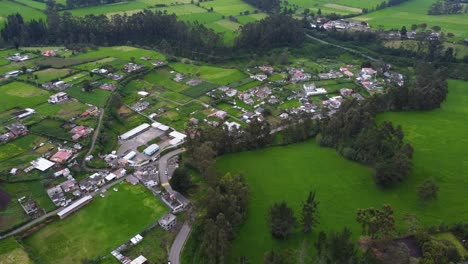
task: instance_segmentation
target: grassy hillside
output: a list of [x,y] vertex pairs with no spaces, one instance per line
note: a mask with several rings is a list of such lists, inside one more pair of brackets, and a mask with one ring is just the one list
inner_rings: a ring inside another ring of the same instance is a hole
[[373,27],[383,26],[387,29],[393,29],[391,28],[399,29],[403,26],[409,27],[413,24],[427,23],[428,27],[429,28],[436,25],[441,27],[443,32],[455,34],[455,37],[464,38],[468,37],[468,14],[447,15],[431,16],[427,15],[427,12],[434,0],[409,0],[408,2],[392,7],[377,11],[372,13],[357,17],[356,19],[368,22]]
[[[410,178],[400,186],[388,191],[379,190],[372,181],[372,171],[358,164],[343,159],[333,149],[320,148],[313,140],[305,143],[225,156],[219,159],[217,166],[221,171],[228,172],[243,173],[252,191],[248,217],[232,247],[230,259],[233,263],[242,255],[247,256],[252,263],[260,263],[265,251],[275,248],[283,248],[288,247],[298,251],[304,241],[309,241],[309,247],[318,232],[306,237],[298,231],[285,241],[274,240],[269,232],[266,221],[268,208],[276,201],[286,200],[294,209],[298,218],[301,204],[310,190],[317,190],[317,197],[319,201],[320,223],[319,229],[336,230],[346,226],[350,227],[356,239],[361,231],[355,220],[357,208],[378,207],[386,203],[391,204],[395,211],[399,230],[403,231],[407,228],[403,218],[405,214],[415,214],[423,224],[451,223],[468,218],[466,188],[468,181],[465,175],[468,170],[468,120],[467,115],[468,91],[464,82],[450,81],[450,97],[441,109],[428,112],[391,113],[378,116],[380,121],[389,120],[402,125],[408,140],[415,147],[414,170]],[[417,186],[427,178],[434,178],[440,188],[439,198],[425,207],[419,202],[416,192]]]

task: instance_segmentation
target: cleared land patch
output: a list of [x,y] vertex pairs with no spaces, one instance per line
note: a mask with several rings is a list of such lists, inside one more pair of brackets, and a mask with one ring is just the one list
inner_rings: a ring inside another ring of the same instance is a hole
[[46,102],[49,96],[49,92],[46,91],[25,83],[19,82],[12,82],[2,86],[0,90],[0,112],[2,112],[16,107],[20,108],[31,107]]
[[[85,259],[93,259],[99,256],[107,255],[111,259],[109,252],[133,236],[158,219],[167,209],[161,202],[142,186],[130,186],[125,183],[117,186],[119,192],[109,190],[104,198],[98,197],[88,205],[77,212],[62,220],[58,220],[48,225],[24,240],[31,249],[34,255],[46,263],[80,263]],[[48,241],[46,246],[43,242]]]

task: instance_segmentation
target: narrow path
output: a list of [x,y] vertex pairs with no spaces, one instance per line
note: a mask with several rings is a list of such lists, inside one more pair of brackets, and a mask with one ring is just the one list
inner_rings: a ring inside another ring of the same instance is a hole
[[[95,144],[99,134],[104,114],[104,109],[100,109],[99,112],[99,117],[97,127],[96,127],[93,135],[91,144],[90,148],[86,154],[85,157],[89,156],[93,151],[95,146]],[[94,171],[99,169],[92,169],[88,167],[86,163],[86,159],[83,159],[82,164],[82,168],[83,168],[87,171]]]
[[314,40],[323,44],[329,45],[337,48],[342,49],[354,54],[359,55],[367,59],[374,61],[378,61],[378,60],[370,56],[359,51],[354,50],[350,48],[345,47],[340,45],[329,42],[323,40],[312,36],[306,33],[305,32],[305,36],[310,39]]

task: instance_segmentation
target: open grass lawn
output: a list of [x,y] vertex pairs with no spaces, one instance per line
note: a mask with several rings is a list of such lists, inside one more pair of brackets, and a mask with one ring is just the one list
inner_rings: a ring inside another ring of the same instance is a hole
[[199,66],[191,64],[175,63],[171,63],[170,67],[174,69],[175,71],[190,75],[216,84],[222,85],[226,85],[233,82],[237,81],[246,77],[246,75],[236,69],[229,69],[210,66]]
[[6,84],[0,87],[0,112],[1,112],[17,107],[21,108],[30,107],[32,108],[37,105],[46,102],[50,94],[50,93],[44,90],[40,89],[28,84],[21,82],[15,82],[17,81]]
[[27,21],[34,19],[38,20],[39,19],[45,19],[46,15],[40,11],[30,7],[16,3],[12,1],[2,0],[0,3],[1,8],[0,9],[0,20],[1,24],[0,28],[1,27],[5,26],[2,24],[7,21],[6,20],[7,16],[12,14],[21,13],[24,19]]
[[427,15],[428,9],[435,0],[412,0],[402,4],[357,17],[356,19],[367,21],[371,26],[376,27],[381,25],[388,29],[393,29],[391,28],[399,29],[403,26],[409,27],[413,24],[427,23],[429,29],[430,28],[437,25],[441,27],[443,32],[455,34],[455,37],[462,38],[468,37],[468,14],[447,15],[431,16]]
[[84,103],[88,103],[99,107],[104,107],[107,101],[111,94],[111,92],[107,91],[97,88],[90,92],[86,92],[82,91],[82,89],[80,85],[74,85],[73,87],[67,90],[67,93],[72,97]]
[[144,80],[156,86],[160,86],[166,89],[176,92],[180,92],[188,88],[190,87],[183,82],[177,82],[172,79],[175,77],[175,74],[171,74],[168,70],[167,68],[162,68],[153,71],[146,75],[145,74]]
[[59,117],[67,120],[71,118],[79,115],[85,111],[89,107],[84,104],[77,101],[68,101],[63,103],[57,104],[51,104],[45,103],[36,108],[36,111],[40,114],[47,117]]
[[58,220],[48,225],[24,240],[25,244],[29,247],[33,255],[38,257],[45,263],[69,264],[80,263],[85,259],[93,259],[99,256],[110,255],[111,251],[141,231],[159,218],[167,209],[162,203],[141,185],[133,186],[124,183],[116,186],[119,191],[107,190],[105,198],[97,197],[91,203],[75,213],[62,220]]
[[26,253],[21,245],[13,238],[10,238],[0,241],[0,264],[14,264],[18,263],[27,264],[33,263],[29,258],[27,253]]
[[[466,82],[451,81],[449,97],[442,109],[426,112],[388,113],[379,116],[378,121],[391,120],[396,124],[401,124],[407,139],[414,147],[414,168],[410,178],[400,185],[391,190],[383,191],[376,187],[372,179],[372,170],[344,159],[332,149],[320,148],[314,141],[282,147],[277,147],[251,152],[247,152],[221,157],[217,163],[218,169],[223,172],[243,173],[251,189],[251,194],[248,217],[232,247],[230,257],[231,262],[235,263],[241,255],[247,256],[252,263],[261,263],[264,252],[273,248],[288,248],[299,249],[305,237],[298,230],[285,241],[274,240],[269,232],[266,219],[268,209],[274,202],[285,200],[294,208],[296,216],[300,217],[300,207],[310,190],[316,190],[320,214],[320,222],[319,229],[330,230],[337,230],[346,226],[350,227],[356,239],[362,231],[355,220],[357,208],[380,207],[387,202],[394,207],[398,229],[405,232],[406,226],[402,216],[409,213],[413,214],[425,225],[438,224],[442,222],[449,224],[468,218],[468,196],[466,195],[468,163],[468,90]],[[438,199],[425,206],[421,205],[416,193],[417,186],[428,178],[433,178],[439,187]],[[316,238],[317,231],[308,237],[309,243]]]
[[[38,77],[37,81],[40,83],[48,82],[49,81],[56,80],[68,75],[71,75],[76,70],[64,68],[60,69],[49,68],[49,69],[34,72],[34,75],[37,75]],[[22,77],[27,77],[24,75],[22,75]]]
[[[134,57],[136,63],[144,65],[150,67],[152,62],[157,59],[165,59],[164,55],[161,54],[155,51],[142,49],[128,46],[116,46],[112,47],[101,47],[96,50],[89,50],[85,53],[81,53],[73,57],[74,58],[85,59],[89,59],[99,57],[101,58],[106,57],[113,57],[127,61],[127,63],[130,62],[132,57]],[[151,56],[153,60],[148,61],[144,61],[139,58],[144,57],[148,57],[146,56]]]
[[44,187],[41,181],[28,181],[30,182],[7,183],[0,185],[0,189],[8,193],[11,198],[11,202],[6,209],[0,212],[0,231],[2,231],[29,220],[29,218],[24,212],[21,206],[16,200],[24,196],[29,197],[36,201],[39,207],[43,208],[47,211],[53,210],[55,207],[54,205],[48,196]]

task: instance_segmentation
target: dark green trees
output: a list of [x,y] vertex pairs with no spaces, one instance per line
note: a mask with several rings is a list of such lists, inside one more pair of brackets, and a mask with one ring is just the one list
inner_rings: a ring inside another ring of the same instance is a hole
[[293,210],[289,207],[287,205],[285,201],[279,203],[275,203],[271,208],[269,213],[268,220],[269,225],[272,235],[277,238],[282,239],[286,238],[294,229],[296,227],[297,223]]

